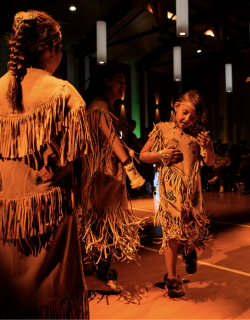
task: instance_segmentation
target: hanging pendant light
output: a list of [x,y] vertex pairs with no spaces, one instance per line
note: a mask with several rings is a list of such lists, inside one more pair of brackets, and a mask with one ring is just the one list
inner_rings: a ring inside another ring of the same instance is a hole
[[181,53],[181,47],[179,46],[177,46],[173,48],[173,80],[176,81],[180,81],[182,80],[182,76]]
[[176,23],[176,28],[177,36],[180,37],[187,37],[189,34],[189,19],[188,4],[188,0],[176,0],[176,14],[177,18]]
[[107,31],[106,22],[104,21],[97,21],[96,24],[96,28],[97,34],[96,32],[97,38],[97,64],[103,65],[107,63]]
[[226,92],[233,92],[233,88],[232,71],[232,64],[226,64],[225,67],[225,74],[226,88]]

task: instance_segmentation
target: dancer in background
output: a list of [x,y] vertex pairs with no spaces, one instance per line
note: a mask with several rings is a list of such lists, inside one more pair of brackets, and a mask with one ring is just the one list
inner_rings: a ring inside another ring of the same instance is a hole
[[115,117],[113,106],[114,101],[121,98],[125,89],[125,76],[118,70],[109,66],[105,66],[100,68],[90,82],[89,86],[84,95],[84,99],[87,107],[87,116],[90,128],[91,136],[94,146],[94,154],[86,156],[83,160],[82,187],[83,216],[82,219],[82,238],[84,250],[86,254],[85,261],[94,263],[94,268],[99,279],[106,281],[111,288],[116,291],[122,290],[116,281],[117,277],[117,273],[114,269],[110,269],[111,259],[130,260],[138,260],[137,252],[140,242],[140,237],[138,233],[140,226],[140,222],[137,218],[128,208],[128,203],[126,185],[126,173],[130,179],[132,188],[138,188],[144,184],[144,179],[140,176],[135,167],[130,155],[133,157],[133,151],[126,147],[125,143],[120,140],[119,133],[122,129],[122,123]]
[[168,273],[164,277],[165,286],[170,296],[183,296],[185,292],[182,281],[176,273],[177,256],[178,252],[182,254],[186,267],[186,271],[191,274],[196,272],[197,268],[197,255],[196,248],[201,248],[210,237],[207,226],[209,222],[206,215],[202,192],[200,176],[200,171],[202,164],[202,159],[208,166],[212,166],[214,162],[214,154],[212,142],[208,135],[198,123],[198,121],[204,122],[205,118],[204,104],[201,96],[197,90],[190,90],[182,95],[177,101],[174,106],[175,112],[169,122],[161,123],[157,124],[152,132],[148,141],[145,145],[140,154],[140,159],[145,162],[150,163],[160,162],[159,170],[160,198],[160,204],[154,220],[156,225],[161,225],[163,234],[162,243],[159,253],[165,253],[166,264]]
[[220,193],[224,192],[224,187],[226,183],[226,178],[227,178],[226,174],[230,172],[229,171],[231,164],[230,158],[228,153],[224,151],[224,145],[220,144],[217,143],[216,147],[215,162],[213,165],[213,169],[214,177],[207,182],[213,185],[214,185],[218,179],[220,182]]
[[89,131],[85,119],[85,103],[74,87],[65,81],[52,77],[61,60],[61,38],[60,25],[45,12],[31,10],[27,12],[20,12],[15,15],[9,42],[10,56],[8,67],[9,71],[0,79],[0,121],[1,129],[0,152],[1,156],[0,163],[1,186],[0,191],[0,318],[37,319],[89,319],[88,297],[84,277],[78,230],[78,220],[77,211],[78,207],[77,190],[71,162],[82,153],[88,152]]

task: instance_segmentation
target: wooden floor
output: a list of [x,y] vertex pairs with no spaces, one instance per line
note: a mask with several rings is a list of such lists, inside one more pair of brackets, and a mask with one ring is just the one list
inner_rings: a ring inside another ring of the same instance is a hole
[[[211,220],[210,232],[214,235],[206,250],[199,252],[199,268],[196,274],[192,275],[186,274],[182,261],[178,257],[178,273],[185,282],[186,296],[176,299],[170,299],[165,292],[163,285],[163,278],[166,272],[164,257],[157,253],[158,245],[153,243],[154,239],[161,236],[161,229],[147,223],[143,232],[145,236],[142,240],[144,247],[140,250],[141,262],[140,267],[133,263],[113,263],[112,265],[119,273],[118,281],[125,289],[124,294],[115,294],[109,291],[109,288],[86,270],[86,283],[91,294],[90,309],[90,319],[250,319],[250,194],[209,192],[204,194],[208,214]],[[153,216],[158,206],[157,201],[153,200],[152,196],[145,196],[137,199],[133,199],[132,204],[134,212],[138,217]]]

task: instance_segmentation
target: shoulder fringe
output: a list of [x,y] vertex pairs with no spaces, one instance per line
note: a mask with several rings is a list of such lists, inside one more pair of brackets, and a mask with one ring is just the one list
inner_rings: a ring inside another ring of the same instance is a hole
[[89,141],[89,131],[85,128],[86,124],[85,115],[85,110],[83,106],[79,106],[66,112],[66,97],[64,87],[63,85],[56,94],[32,111],[20,115],[6,116],[0,116],[0,153],[3,158],[21,158],[36,151],[39,151],[41,146],[47,142],[51,142],[53,136],[58,135],[61,131],[60,138],[61,142],[60,147],[61,161],[61,165],[64,165],[66,161],[75,159],[78,155],[78,151],[83,148],[85,141]]
[[[0,221],[0,239],[2,239],[3,243],[10,242],[18,243],[18,247],[22,247],[21,241],[24,240],[29,244],[31,237],[37,236],[39,237],[43,234],[53,231],[54,227],[57,226],[66,214],[72,214],[78,202],[75,183],[70,173],[67,177],[65,177],[61,185],[52,188],[44,192],[28,195],[23,197],[7,198],[0,198],[0,209],[2,217]],[[39,245],[38,251],[41,251],[41,245]]]
[[88,294],[85,288],[81,288],[77,292],[71,293],[59,299],[52,303],[40,305],[26,306],[21,306],[14,303],[8,303],[0,305],[0,318],[3,319],[89,319],[89,313]]
[[137,255],[140,245],[140,240],[139,229],[142,229],[142,224],[144,223],[144,219],[138,219],[132,212],[125,208],[110,207],[102,208],[94,207],[87,212],[83,212],[82,223],[82,227],[80,231],[80,240],[82,243],[87,256],[84,260],[88,262],[93,262],[97,265],[102,258],[107,259],[108,255],[115,259],[123,261],[126,260],[133,260],[138,264],[139,256]]
[[161,122],[155,125],[154,123],[154,128],[149,135],[149,140],[151,140],[153,135],[154,137],[155,135],[154,139],[154,143],[151,149],[151,152],[154,153],[159,151],[165,148],[164,139],[165,139],[160,128],[160,125],[163,123]]

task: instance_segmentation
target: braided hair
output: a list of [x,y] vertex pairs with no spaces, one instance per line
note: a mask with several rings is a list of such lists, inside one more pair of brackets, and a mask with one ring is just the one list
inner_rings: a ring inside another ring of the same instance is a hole
[[8,69],[10,73],[10,79],[7,94],[7,98],[14,113],[23,111],[21,82],[26,74],[28,67],[36,66],[40,66],[39,57],[46,49],[52,49],[53,44],[56,44],[56,50],[59,50],[59,43],[61,39],[60,24],[46,13],[41,11],[30,10],[27,12],[20,12],[15,15],[11,34],[8,39],[9,49],[9,56]]

